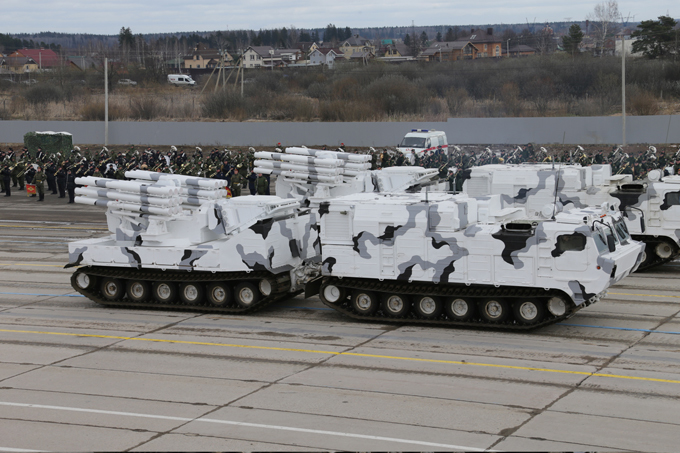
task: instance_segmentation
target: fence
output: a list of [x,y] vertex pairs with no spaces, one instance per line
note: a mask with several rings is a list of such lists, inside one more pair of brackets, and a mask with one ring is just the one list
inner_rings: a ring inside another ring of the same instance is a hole
[[[284,146],[298,145],[335,147],[343,143],[350,147],[376,147],[395,146],[411,128],[434,129],[446,132],[450,144],[523,144],[527,143],[548,144],[620,144],[622,140],[622,117],[567,117],[562,118],[453,118],[443,122],[371,122],[367,123],[287,122],[110,122],[108,143],[112,145],[179,145],[216,146],[272,146],[280,142]],[[65,131],[73,134],[74,144],[104,144],[104,123],[77,121],[0,121],[0,142],[5,143],[21,143],[27,131]],[[680,142],[680,115],[626,117],[627,144],[659,144]]]

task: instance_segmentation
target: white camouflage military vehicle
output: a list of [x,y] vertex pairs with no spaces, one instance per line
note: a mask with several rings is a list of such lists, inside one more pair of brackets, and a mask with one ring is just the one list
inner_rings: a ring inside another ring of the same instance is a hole
[[[499,193],[504,207],[524,207],[531,218],[551,218],[554,212],[604,204],[617,207],[623,214],[627,228],[634,239],[646,243],[644,259],[639,269],[644,269],[670,261],[680,255],[680,176],[661,177],[661,173],[658,169],[650,172],[647,180],[632,182],[632,175],[612,175],[610,165],[594,165],[587,167],[575,165],[530,164],[502,165],[495,164],[465,169],[463,191],[474,198]],[[556,191],[555,182],[559,176],[559,184]]]
[[323,280],[319,293],[322,301],[328,306],[355,318],[386,321],[492,327],[507,329],[532,328],[562,320],[603,297],[608,287],[630,274],[641,262],[644,245],[630,239],[620,213],[607,207],[582,209],[556,214],[554,220],[526,218],[524,208],[502,207],[499,194],[476,199],[463,194],[424,193],[410,194],[371,194],[365,193],[336,198],[322,204],[324,214],[320,218]]
[[307,281],[318,274],[320,254],[317,231],[308,228],[309,217],[299,216],[299,202],[272,196],[243,197],[226,199],[226,181],[142,171],[129,171],[126,176],[137,180],[123,181],[93,177],[77,178],[75,183],[87,186],[76,189],[76,203],[106,207],[109,236],[69,243],[69,267],[80,266],[71,279],[74,288],[92,300],[105,305],[184,309],[235,313],[255,310],[273,301],[289,297],[301,291]]

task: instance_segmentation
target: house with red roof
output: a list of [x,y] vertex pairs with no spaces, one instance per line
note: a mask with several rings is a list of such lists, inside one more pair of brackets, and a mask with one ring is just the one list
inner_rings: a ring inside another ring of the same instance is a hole
[[53,50],[41,48],[39,49],[19,49],[8,56],[11,58],[25,58],[34,62],[36,66],[37,70],[51,69],[61,65],[61,60],[58,54],[56,54]]

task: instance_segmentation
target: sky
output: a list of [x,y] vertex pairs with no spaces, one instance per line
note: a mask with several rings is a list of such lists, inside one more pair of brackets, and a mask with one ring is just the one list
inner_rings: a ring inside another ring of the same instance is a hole
[[[424,3],[415,3],[411,0],[301,0],[296,2],[276,0],[147,0],[141,1],[121,0],[2,0],[3,22],[0,33],[35,33],[44,31],[117,35],[122,27],[130,27],[133,33],[166,33],[177,32],[283,28],[323,28],[330,23],[343,28],[409,26],[413,23],[417,26],[506,24],[515,23],[537,23],[585,20],[593,11],[598,1],[573,0],[557,2],[550,0],[520,0],[508,1],[488,0],[480,2],[436,0]],[[651,20],[663,14],[680,19],[680,0],[653,0],[649,2],[638,0],[618,0],[620,13],[632,21]]]

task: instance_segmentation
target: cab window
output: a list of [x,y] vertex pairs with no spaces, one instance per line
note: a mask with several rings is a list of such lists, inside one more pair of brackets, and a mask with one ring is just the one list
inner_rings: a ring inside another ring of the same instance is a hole
[[598,252],[600,255],[608,252],[607,237],[603,230],[597,227],[593,235],[596,245]]
[[586,246],[586,238],[583,234],[577,233],[567,235],[562,235],[558,236],[557,243],[557,247],[559,252],[574,251],[583,251]]

